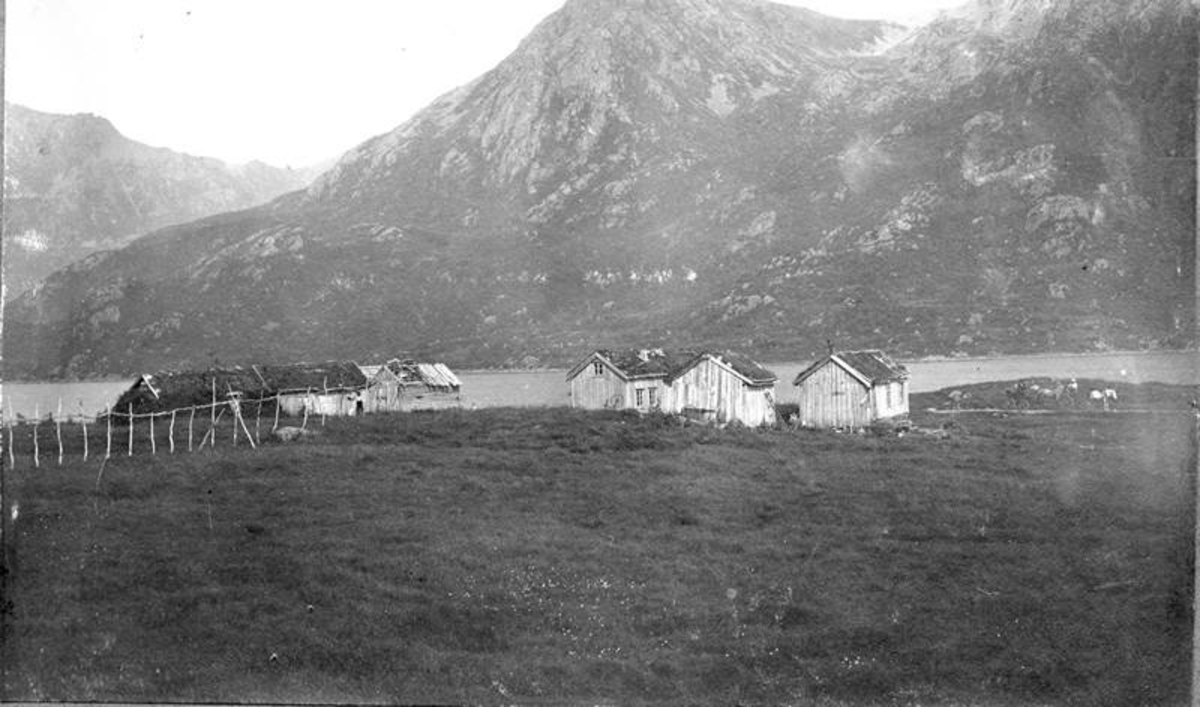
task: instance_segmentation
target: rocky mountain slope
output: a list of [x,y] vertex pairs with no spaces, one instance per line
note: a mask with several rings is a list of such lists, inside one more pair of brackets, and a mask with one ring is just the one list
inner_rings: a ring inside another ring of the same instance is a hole
[[28,290],[49,273],[95,251],[120,247],[138,236],[170,224],[181,223],[212,214],[252,206],[306,185],[314,175],[273,167],[257,162],[232,167],[214,158],[196,157],[138,143],[121,135],[107,119],[91,115],[60,115],[36,111],[16,104],[5,103],[5,166],[4,183],[5,283],[11,295]]
[[164,230],[57,274],[10,311],[5,362],[26,375],[75,375],[240,361],[385,357],[402,350],[464,366],[566,363],[595,346],[714,345],[748,350],[761,360],[808,358],[832,339],[840,346],[878,346],[903,355],[1088,350],[1193,344],[1195,7],[1184,0],[981,0],[910,33],[882,23],[845,21],[756,0],[568,0],[495,69],[445,96],[398,128],[359,145],[309,187],[261,207]]

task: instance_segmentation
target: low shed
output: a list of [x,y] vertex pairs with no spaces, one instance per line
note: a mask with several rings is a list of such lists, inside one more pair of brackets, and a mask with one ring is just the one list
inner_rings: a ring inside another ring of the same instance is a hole
[[421,363],[410,360],[393,359],[380,366],[363,366],[364,373],[370,372],[363,398],[365,412],[406,411],[457,408],[462,406],[461,381],[448,367],[440,363]]
[[265,365],[252,367],[263,387],[271,395],[278,395],[280,412],[290,416],[298,416],[304,413],[337,416],[351,416],[363,411],[363,394],[367,381],[359,367],[352,362],[326,362],[314,364]]
[[210,404],[214,401],[224,403],[231,399],[244,400],[257,399],[265,394],[261,381],[253,370],[236,368],[224,369],[210,369],[206,371],[168,371],[141,375],[119,397],[113,407],[114,412],[125,413],[131,406],[135,414],[180,410]]
[[665,406],[669,411],[721,423],[736,421],[748,426],[772,425],[776,420],[774,390],[777,376],[747,357],[729,352],[713,352],[705,351],[697,354],[674,371],[667,380],[668,392]]
[[896,418],[908,414],[908,370],[881,350],[863,350],[832,353],[812,364],[796,377],[799,424],[807,427],[860,429],[879,421]]

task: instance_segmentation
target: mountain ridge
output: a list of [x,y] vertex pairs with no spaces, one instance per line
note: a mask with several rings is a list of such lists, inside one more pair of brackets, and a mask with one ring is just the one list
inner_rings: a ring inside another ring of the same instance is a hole
[[305,185],[310,176],[303,170],[280,169],[257,161],[232,166],[216,158],[185,154],[163,147],[151,146],[125,137],[106,117],[85,113],[69,115],[49,113],[6,101],[5,106],[5,234],[9,236],[5,272],[8,291],[14,295],[32,288],[42,277],[76,259],[96,251],[118,248],[148,231],[214,213],[251,206]]
[[[597,346],[684,344],[752,349],[761,357],[805,358],[834,338],[840,345],[880,347],[911,356],[1194,346],[1192,209],[1194,121],[1187,78],[1195,72],[1195,9],[1184,3],[1093,4],[1077,2],[976,3],[964,17],[943,17],[895,42],[894,25],[833,20],[762,2],[573,0],[541,23],[499,66],[442,97],[394,130],[360,143],[310,186],[260,207],[154,233],[119,253],[53,278],[44,291],[12,308],[29,341],[16,349],[19,369],[54,376],[234,361],[385,357],[400,349],[468,366],[564,363]],[[1008,26],[996,7],[1020,10],[1021,30],[1009,37],[987,28]]]

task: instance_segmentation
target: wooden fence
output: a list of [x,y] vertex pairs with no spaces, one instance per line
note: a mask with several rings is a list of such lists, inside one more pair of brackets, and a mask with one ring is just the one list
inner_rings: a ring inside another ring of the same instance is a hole
[[[84,461],[91,457],[109,458],[121,454],[131,457],[134,453],[171,454],[217,447],[219,438],[227,436],[233,446],[243,442],[256,449],[261,443],[263,434],[272,435],[280,426],[280,394],[256,399],[232,399],[162,411],[135,413],[131,404],[123,411],[107,408],[102,414],[92,417],[81,415],[64,417],[60,401],[57,415],[43,420],[36,409],[32,420],[19,420],[12,412],[5,418],[0,443],[6,452],[9,471],[17,468],[19,461],[38,469],[44,462],[62,464],[67,455],[81,454]],[[301,429],[308,428],[310,413],[305,405],[300,424]],[[322,412],[320,416],[321,425],[325,425],[326,415]],[[268,410],[268,420],[263,419],[264,407]]]

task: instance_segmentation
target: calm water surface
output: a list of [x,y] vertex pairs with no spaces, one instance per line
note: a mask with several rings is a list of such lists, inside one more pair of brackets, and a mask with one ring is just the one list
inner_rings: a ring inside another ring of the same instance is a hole
[[[942,388],[981,382],[1046,376],[1060,378],[1092,378],[1131,383],[1152,381],[1179,384],[1200,384],[1200,352],[1157,352],[1074,355],[1051,355],[941,360],[904,361],[911,373],[910,388],[911,392],[925,392]],[[115,400],[132,383],[131,379],[96,382],[30,383],[5,383],[0,394],[6,421],[14,415],[30,418],[36,413],[44,418],[61,407],[64,416],[94,416]],[[464,371],[459,373],[466,405],[475,407],[568,405],[569,401],[564,369],[533,371]],[[794,401],[795,393],[791,381],[809,362],[763,363],[780,377],[775,396],[781,402]]]
[[[910,392],[927,392],[948,387],[991,381],[1015,380],[1028,377],[1089,378],[1131,383],[1156,382],[1179,384],[1200,384],[1200,352],[1157,352],[1072,355],[1049,355],[939,360],[901,361],[910,369]],[[566,371],[554,369],[534,372],[464,372],[459,374],[468,403],[481,407],[494,406],[565,405],[569,403]],[[811,361],[763,363],[780,378],[776,386],[776,399],[781,402],[795,401],[795,389],[791,382]]]

